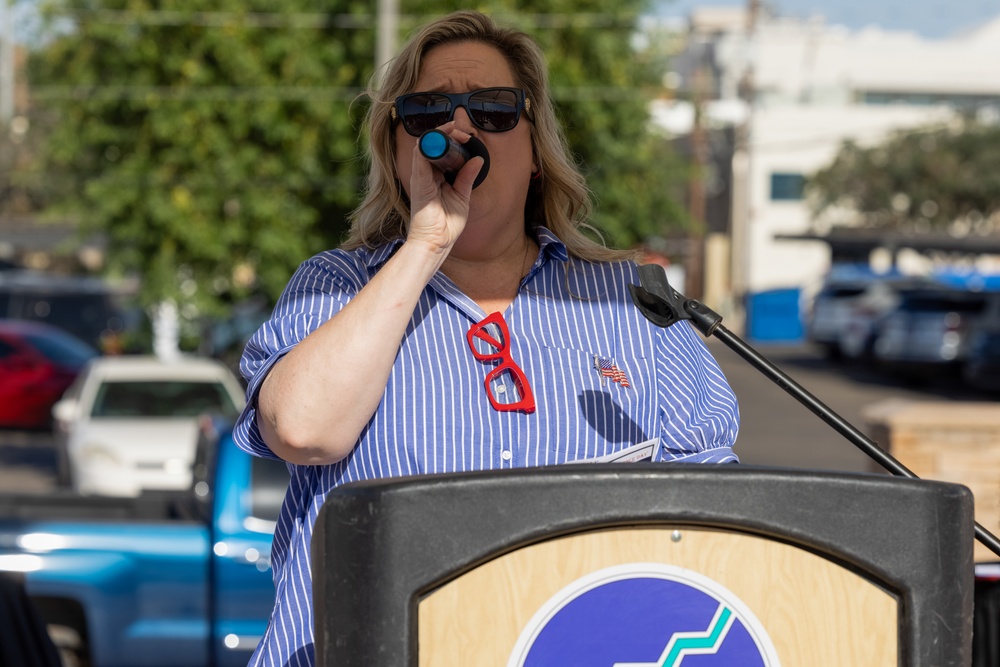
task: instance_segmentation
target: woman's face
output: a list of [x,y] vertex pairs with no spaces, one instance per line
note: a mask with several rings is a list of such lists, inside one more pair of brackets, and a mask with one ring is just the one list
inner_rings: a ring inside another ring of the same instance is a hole
[[[504,132],[492,132],[479,129],[471,121],[464,107],[458,107],[453,114],[456,128],[480,138],[490,154],[490,170],[486,179],[473,192],[467,231],[484,222],[499,225],[514,224],[519,231],[524,229],[523,213],[531,175],[537,168],[534,162],[530,133],[530,122],[523,111],[516,127]],[[501,52],[492,46],[478,42],[459,42],[436,46],[425,55],[413,92],[433,92],[462,93],[489,87],[518,87],[508,62]],[[409,196],[413,152],[417,139],[406,132],[398,122],[395,130],[396,150],[396,173]]]

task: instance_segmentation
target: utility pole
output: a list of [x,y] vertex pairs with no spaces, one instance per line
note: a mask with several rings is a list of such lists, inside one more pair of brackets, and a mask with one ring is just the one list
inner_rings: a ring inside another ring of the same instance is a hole
[[378,0],[377,15],[376,49],[374,66],[376,74],[380,78],[382,69],[396,54],[399,17],[399,0]]
[[745,303],[749,293],[750,229],[752,218],[751,168],[752,164],[751,136],[755,91],[753,53],[756,29],[760,10],[760,0],[748,0],[747,16],[745,30],[745,51],[747,58],[743,75],[739,84],[739,95],[746,105],[745,121],[736,127],[734,153],[732,160],[732,176],[733,190],[731,220],[731,247],[733,310],[734,329],[744,329],[746,324]]
[[15,85],[14,76],[15,72],[14,61],[13,26],[13,9],[9,0],[0,0],[3,11],[0,21],[0,128],[8,128],[14,116],[14,97]]
[[702,45],[693,75],[691,89],[693,113],[693,123],[691,135],[691,150],[694,167],[694,173],[689,182],[689,208],[693,226],[688,235],[685,257],[685,294],[691,298],[704,299],[704,274],[705,266],[704,257],[705,247],[704,238],[706,221],[705,176],[709,160],[707,138],[704,120],[704,107],[708,77],[706,73],[704,45]]

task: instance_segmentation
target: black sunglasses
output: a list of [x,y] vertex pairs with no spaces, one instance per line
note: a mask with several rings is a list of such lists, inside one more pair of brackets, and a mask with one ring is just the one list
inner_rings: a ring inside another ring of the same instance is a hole
[[464,107],[473,124],[481,130],[493,132],[501,132],[513,129],[518,124],[522,110],[530,117],[531,102],[522,89],[500,87],[477,90],[465,93],[417,92],[398,97],[390,112],[393,122],[401,118],[405,131],[412,136],[419,136],[424,132],[437,127],[453,119],[456,107]]

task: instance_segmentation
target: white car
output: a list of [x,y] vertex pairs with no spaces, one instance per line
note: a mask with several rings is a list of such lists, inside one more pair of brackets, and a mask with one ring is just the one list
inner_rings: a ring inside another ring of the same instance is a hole
[[182,357],[168,361],[142,356],[110,356],[93,359],[52,409],[58,456],[58,481],[84,494],[124,496],[137,496],[144,490],[184,490],[190,488],[197,437],[197,422],[200,415],[211,413],[234,418],[244,407],[245,393],[239,381],[225,365],[213,359],[194,357]]

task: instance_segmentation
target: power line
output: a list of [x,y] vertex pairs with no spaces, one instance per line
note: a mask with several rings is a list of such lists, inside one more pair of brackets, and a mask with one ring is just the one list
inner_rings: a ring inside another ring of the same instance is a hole
[[168,86],[98,86],[32,86],[31,95],[34,99],[47,101],[60,100],[117,101],[122,100],[155,102],[164,101],[221,101],[226,102],[269,101],[273,100],[284,101],[328,100],[353,101],[363,90],[359,87],[260,86],[249,86],[245,87],[229,86],[172,87]]
[[[227,27],[316,29],[376,29],[379,17],[373,13],[344,14],[288,12],[210,12],[167,10],[147,10],[63,9],[56,13],[83,22],[125,25]],[[640,13],[589,12],[581,13],[495,14],[493,18],[499,21],[542,29],[635,27]],[[410,26],[418,25],[439,14],[398,14],[398,23]]]
[[[188,87],[112,85],[48,86],[43,85],[30,88],[33,99],[44,101],[72,100],[79,101],[146,101],[152,104],[164,101],[211,101],[234,102],[261,101],[303,101],[320,100],[353,101],[363,94],[363,89],[358,87],[262,86],[210,86]],[[662,92],[661,87],[605,86],[589,86],[567,87],[552,88],[551,95],[555,101],[596,101],[601,102],[632,101],[636,99],[652,99]]]
[[935,132],[950,126],[948,121],[929,119],[927,123],[904,127],[903,126],[890,128],[888,134],[885,128],[879,127],[874,127],[857,130],[848,135],[842,132],[837,133],[829,132],[818,132],[795,138],[766,141],[751,141],[750,146],[760,153],[771,151],[812,150],[818,145],[828,145],[832,142],[839,142],[845,140],[851,140],[859,144],[887,139],[893,133],[919,134]]
[[57,12],[62,15],[74,18],[82,22],[124,25],[178,26],[272,28],[321,29],[335,28],[344,29],[370,29],[375,27],[377,17],[373,14],[334,14],[316,13],[202,12],[163,10],[99,10],[69,9]]
[[[139,174],[118,171],[109,177],[105,175],[100,178],[104,184],[138,185],[143,187],[167,189],[181,186],[195,192],[207,190],[227,192],[231,195],[249,191],[276,190],[294,197],[294,193],[304,191],[314,192],[347,187],[354,187],[364,181],[364,175],[360,173],[354,176],[301,177],[301,172],[295,172],[285,180],[274,178],[241,178],[239,182],[228,186],[221,186],[217,183],[206,183],[196,178],[180,176],[167,181],[161,181],[155,176],[147,173]],[[65,184],[95,178],[94,170],[66,169],[62,170],[21,168],[6,172],[10,177],[8,181],[18,180],[18,184],[4,183],[7,187],[26,188],[40,183],[50,185],[54,182]]]

